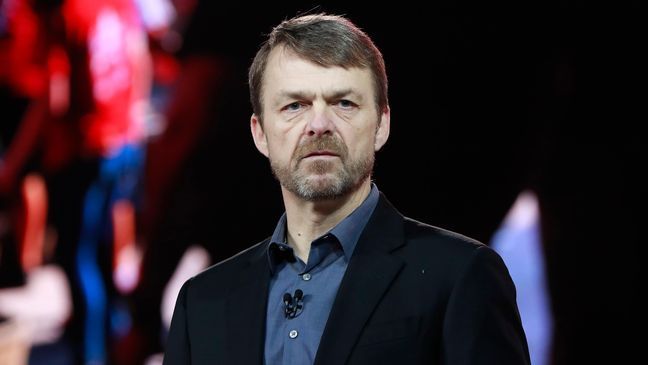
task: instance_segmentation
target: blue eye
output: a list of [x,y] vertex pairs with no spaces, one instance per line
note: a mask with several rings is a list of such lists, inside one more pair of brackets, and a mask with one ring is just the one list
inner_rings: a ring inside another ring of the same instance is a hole
[[342,108],[345,109],[349,109],[354,107],[357,106],[356,104],[348,100],[344,99],[340,100],[339,100],[337,104]]
[[294,102],[285,106],[283,109],[289,111],[298,111],[302,106],[302,104],[298,102]]

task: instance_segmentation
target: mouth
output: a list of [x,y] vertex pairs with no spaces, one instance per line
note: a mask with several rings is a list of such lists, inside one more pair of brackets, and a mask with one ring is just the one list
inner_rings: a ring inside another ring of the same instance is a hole
[[320,157],[339,157],[339,154],[336,153],[332,151],[326,150],[321,150],[317,151],[313,151],[305,155],[303,158]]

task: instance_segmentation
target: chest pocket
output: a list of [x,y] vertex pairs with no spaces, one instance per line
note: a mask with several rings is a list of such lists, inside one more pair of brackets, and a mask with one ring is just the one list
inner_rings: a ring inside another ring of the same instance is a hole
[[385,321],[381,321],[376,323],[369,323],[364,329],[357,345],[358,346],[363,346],[395,341],[402,339],[415,337],[419,334],[420,321],[420,317],[405,317],[407,318],[402,318]]

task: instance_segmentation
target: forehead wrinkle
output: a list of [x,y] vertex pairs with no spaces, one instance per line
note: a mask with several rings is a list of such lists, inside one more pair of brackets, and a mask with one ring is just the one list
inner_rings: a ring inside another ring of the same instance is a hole
[[[288,90],[281,90],[278,94],[275,99],[275,104],[280,104],[284,100],[312,100],[317,97],[317,93],[309,91],[299,90],[292,91]],[[352,88],[345,89],[335,90],[324,92],[322,96],[326,100],[335,100],[346,97],[350,96],[355,98],[360,101],[364,100],[362,94],[356,91]]]
[[[348,80],[339,86],[337,85],[320,86],[320,90],[309,90],[309,85],[283,85],[279,90],[275,90],[274,94],[270,100],[270,105],[274,107],[279,106],[287,100],[313,100],[320,95],[327,101],[339,99],[349,96],[359,103],[364,102],[367,96],[358,90],[355,86],[347,84]],[[273,65],[275,67],[268,67],[268,72],[264,76],[264,84],[267,85],[270,79],[281,84],[286,82],[285,75],[291,80],[292,65],[295,62],[303,64],[299,65],[299,69],[308,73],[308,67],[302,68],[304,64],[314,66],[317,69],[325,69],[324,74],[328,70],[338,68],[347,72],[352,72],[359,71],[362,73],[368,72],[366,68],[352,67],[348,68],[336,66],[327,67],[315,64],[308,60],[301,57],[285,47],[279,47],[274,50],[269,58],[268,66]],[[358,75],[349,75],[349,77],[357,81]],[[373,83],[370,87],[373,93]],[[265,86],[264,91],[268,91]]]

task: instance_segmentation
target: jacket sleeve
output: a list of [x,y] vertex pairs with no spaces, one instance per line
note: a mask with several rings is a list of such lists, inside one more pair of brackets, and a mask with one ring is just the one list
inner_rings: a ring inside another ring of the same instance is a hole
[[449,365],[530,365],[528,348],[516,302],[516,291],[507,269],[499,255],[486,246],[476,249],[456,283],[449,298],[444,321],[442,339],[442,363]]
[[191,365],[190,346],[190,342],[188,334],[187,321],[186,315],[187,311],[186,296],[187,298],[187,290],[190,280],[183,284],[177,299],[173,315],[167,340],[163,362],[163,365]]

